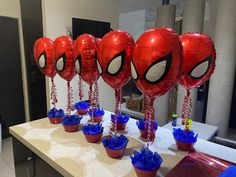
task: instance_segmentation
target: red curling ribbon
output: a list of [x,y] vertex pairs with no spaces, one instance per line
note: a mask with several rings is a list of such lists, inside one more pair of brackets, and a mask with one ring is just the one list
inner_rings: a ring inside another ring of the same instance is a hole
[[121,108],[123,96],[123,93],[122,86],[119,90],[119,111],[121,114]]
[[89,100],[90,106],[89,110],[91,113],[91,122],[93,123],[94,122],[94,118],[93,113],[95,109],[96,104],[95,95],[95,91],[94,93],[92,85],[94,84],[90,84],[89,87]]
[[70,84],[70,81],[68,81],[67,84],[67,90],[68,88],[67,95],[67,107],[66,114],[70,116],[71,116],[72,106],[73,108],[73,90]]
[[56,103],[58,102],[57,97],[57,93],[56,86],[54,82],[54,77],[52,77],[51,80],[51,99],[53,106],[53,108],[56,108]]
[[146,105],[147,107],[145,113],[146,118],[144,119],[148,121],[147,134],[147,147],[154,142],[154,136],[151,136],[152,131],[155,131],[153,130],[154,128],[154,107],[153,109],[154,98],[147,98],[146,96],[147,105]]
[[99,90],[98,83],[96,80],[94,88],[94,92],[95,106],[98,107],[99,107]]
[[79,87],[79,98],[81,102],[83,99],[83,81],[79,75],[79,83],[78,81]]
[[182,124],[185,125],[185,129],[188,130],[187,125],[188,120],[190,117],[192,109],[192,99],[190,94],[190,90],[188,88],[186,91],[186,94],[184,98],[184,102],[182,108]]
[[117,116],[119,112],[120,95],[120,89],[115,89],[115,110],[114,117],[114,121],[111,121],[111,125],[109,134],[111,137],[114,133],[116,136],[117,132]]

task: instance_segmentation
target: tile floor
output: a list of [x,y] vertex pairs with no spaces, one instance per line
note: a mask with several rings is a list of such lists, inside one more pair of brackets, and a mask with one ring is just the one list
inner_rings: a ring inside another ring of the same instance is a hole
[[7,138],[2,141],[2,153],[0,153],[0,177],[15,177],[14,161],[13,157],[13,153],[12,142],[11,138]]

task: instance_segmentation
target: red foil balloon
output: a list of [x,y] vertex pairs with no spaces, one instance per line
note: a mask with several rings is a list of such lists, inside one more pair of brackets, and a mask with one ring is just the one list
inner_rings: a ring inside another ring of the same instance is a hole
[[53,42],[51,39],[44,37],[42,37],[35,42],[34,47],[34,55],[35,61],[38,67],[43,74],[51,78],[52,78],[56,75],[56,71],[53,62]]
[[61,77],[67,81],[71,81],[75,75],[76,74],[74,62],[74,48],[73,41],[70,37],[64,36],[60,36],[62,37],[58,37],[54,42],[54,57],[56,70],[57,72],[60,76]]
[[96,38],[96,39],[97,44],[98,48],[101,42],[101,38]]
[[213,41],[206,35],[197,33],[188,33],[180,36],[180,39],[183,45],[184,59],[183,73],[179,81],[180,84],[186,88],[189,89],[202,85],[205,81],[209,80],[212,73],[214,72],[216,59],[216,53]]
[[106,34],[102,39],[101,43],[99,44],[98,57],[98,67],[99,71],[103,78],[105,82],[113,88],[115,89],[119,89],[127,83],[131,77],[130,62],[132,58],[134,44],[134,40],[128,32],[117,30],[119,31],[113,31]]
[[81,77],[84,81],[91,85],[91,84],[95,83],[98,79],[100,74],[99,74],[97,66],[97,43],[96,38],[91,35],[87,34],[84,34],[80,36],[75,40],[75,57],[76,55],[75,62],[75,67],[77,72]]
[[183,59],[182,50],[182,46],[178,36],[172,29],[168,28],[155,28],[157,29],[152,29],[145,32],[140,36],[135,45],[134,56],[133,60],[131,61],[131,65],[132,75],[138,88],[147,96],[150,98],[154,98],[156,96],[160,96],[166,93],[177,81],[182,71]]

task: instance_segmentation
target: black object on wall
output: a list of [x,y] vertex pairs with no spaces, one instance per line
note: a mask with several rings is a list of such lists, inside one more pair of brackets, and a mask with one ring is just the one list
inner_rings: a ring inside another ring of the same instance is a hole
[[34,60],[33,54],[33,50],[34,42],[39,38],[43,36],[42,13],[41,4],[41,0],[35,0],[31,1],[27,0],[20,0],[21,10],[22,21],[23,33],[25,52],[26,64],[27,72],[28,90],[29,102],[30,116],[31,120],[40,119],[38,118],[47,117],[46,94],[45,77],[41,74],[39,70],[36,66]]
[[92,20],[76,18],[72,18],[72,29],[73,37],[74,41],[79,35],[86,33],[90,34],[97,38],[102,38],[106,33],[110,32],[111,28],[110,29],[110,24],[109,22],[105,22]]
[[23,91],[23,87],[21,65],[20,46],[19,39],[18,20],[13,18],[4,17],[0,17],[0,37],[1,41],[0,48],[0,62],[1,60],[0,69],[0,80],[1,84],[0,91],[0,122],[2,126],[2,130],[3,138],[10,137],[9,130],[9,126],[11,126],[25,122],[24,102]]

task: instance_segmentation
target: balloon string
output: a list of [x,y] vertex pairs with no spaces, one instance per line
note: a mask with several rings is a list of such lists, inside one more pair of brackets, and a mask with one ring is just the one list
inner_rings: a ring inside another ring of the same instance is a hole
[[114,121],[111,121],[111,125],[109,135],[111,136],[115,134],[116,136],[117,134],[117,118],[119,111],[120,95],[120,89],[115,89],[115,110],[114,117]]
[[121,108],[123,96],[123,89],[121,87],[119,90],[119,110],[118,110],[121,114]]
[[51,78],[51,98],[53,106],[53,108],[56,108],[56,103],[58,102],[57,97],[57,91],[56,86],[54,82],[54,78]]
[[99,107],[99,90],[98,83],[96,80],[94,88],[94,92],[95,106],[98,107]]
[[79,87],[79,98],[81,102],[83,99],[83,81],[79,75],[79,83],[78,81]]
[[67,107],[66,114],[70,116],[71,116],[72,106],[73,108],[73,90],[70,84],[70,81],[68,81],[67,84],[67,90],[68,88],[67,95]]
[[89,112],[91,113],[91,117],[90,115],[91,119],[91,122],[94,123],[94,94],[92,84],[90,84],[89,87],[89,104],[90,102]]
[[147,121],[148,126],[147,124],[147,148],[149,148],[150,144],[152,144],[154,141],[154,136],[152,135],[154,132],[154,110],[153,105],[154,99],[151,99],[146,97],[146,114],[145,114],[147,117],[145,121],[145,125]]
[[[147,116],[148,112],[148,99],[144,94],[144,122],[146,122],[147,122],[148,118],[148,114]],[[146,123],[144,125],[144,130],[148,129],[147,128]]]
[[184,98],[184,102],[182,108],[182,124],[185,125],[185,130],[186,130],[190,129],[188,127],[188,121],[190,118],[192,107],[192,99],[190,95],[190,90],[188,89],[186,90],[187,92]]

